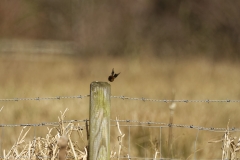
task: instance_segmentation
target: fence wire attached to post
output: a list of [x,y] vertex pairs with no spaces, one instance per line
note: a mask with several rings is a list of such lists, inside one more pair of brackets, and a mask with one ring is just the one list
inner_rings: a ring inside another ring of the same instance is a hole
[[[230,132],[240,132],[240,128],[220,128],[210,127],[212,128],[197,126],[186,124],[171,124],[159,122],[140,121],[136,120],[127,120],[121,119],[123,120],[110,120],[111,124],[110,126],[116,128],[116,122],[120,123],[119,124],[119,127],[123,128],[126,127],[126,132],[129,136],[125,144],[129,143],[127,146],[126,153],[122,154],[121,157],[117,157],[120,159],[149,159],[149,160],[154,158],[149,157],[149,155],[142,157],[137,157],[133,155],[132,149],[135,149],[134,144],[132,140],[133,136],[131,132],[130,134],[130,128],[131,130],[138,127],[145,128],[154,129],[154,128],[158,129],[160,133],[158,133],[159,140],[157,141],[160,143],[158,147],[159,147],[159,158],[157,158],[157,160],[162,159],[166,159],[168,158],[164,158],[163,152],[164,152],[162,148],[163,146],[163,133],[162,129],[171,127],[192,130],[197,130],[196,137],[193,143],[194,145],[194,153],[190,155],[197,159],[197,157],[196,153],[201,149],[197,149],[197,145],[200,133],[201,131],[216,132],[222,134],[226,133],[226,129]],[[46,123],[32,124],[19,124],[5,125],[1,124],[0,126],[1,130],[1,140],[5,140],[4,131],[4,127],[18,127],[33,126],[34,128],[44,126],[55,126],[59,125],[59,122],[44,122]],[[81,130],[85,130],[86,127],[83,126],[87,123],[83,123],[90,120],[69,120],[67,121],[63,121],[63,123],[77,123],[81,122],[82,124],[80,127]],[[3,146],[3,141],[1,141],[0,147],[1,146]],[[123,141],[123,146],[124,146],[124,142]]]
[[[208,127],[196,126],[192,124],[173,124],[171,119],[170,123],[156,122],[147,121],[131,120],[116,120],[120,123],[119,126],[128,128],[128,152],[125,157],[125,159],[141,159],[149,159],[145,153],[145,158],[139,157],[131,157],[135,153],[130,149],[135,147],[130,135],[134,133],[134,127],[142,127],[155,128],[159,128],[159,151],[160,159],[164,159],[164,153],[164,148],[161,142],[164,135],[162,133],[162,129],[172,127],[169,129],[176,128],[183,128],[197,130],[196,138],[194,145],[194,152],[193,156],[196,160],[198,150],[197,147],[197,143],[200,130],[201,131],[218,132],[223,133],[227,130],[230,132],[240,132],[240,128],[233,127],[228,129],[224,128]],[[24,101],[33,101],[52,100],[75,99],[81,99],[89,97],[98,99],[95,103],[100,103],[94,107],[98,109],[105,105],[104,97],[105,99],[107,96],[107,101],[109,101],[109,107],[111,98],[114,99],[139,101],[142,103],[152,102],[167,103],[174,103],[172,102],[179,103],[227,103],[225,104],[234,103],[240,103],[240,100],[232,100],[228,99],[222,100],[212,100],[208,99],[204,100],[187,100],[189,99],[177,100],[155,99],[141,97],[141,98],[128,97],[124,96],[111,96],[110,92],[105,95],[105,91],[99,91],[102,92],[98,94],[71,96],[63,96],[47,97],[25,98],[18,98],[0,99],[1,103],[15,102]],[[95,123],[99,126],[103,124],[110,127],[100,127],[100,129],[93,129],[101,134],[106,133],[110,135],[108,129],[112,126],[109,121],[115,122],[115,120],[110,120],[110,110],[105,108],[100,111],[96,111],[97,116],[93,118],[97,121]],[[4,127],[20,127],[29,126],[27,127],[34,126],[34,138],[35,136],[35,128],[41,126],[55,126],[59,125],[59,122],[44,122],[37,124],[0,124],[1,131],[0,148],[2,148],[3,141],[5,132]],[[89,120],[71,120],[69,121],[64,121],[64,123],[89,122]],[[104,120],[103,116],[105,113],[108,117],[108,122]],[[105,144],[109,144],[111,140],[106,140],[109,138],[104,138]],[[110,154],[110,150],[106,148],[108,156]],[[105,148],[101,150],[97,153],[102,153]],[[99,138],[98,135],[95,135],[95,138]],[[92,146],[99,146],[95,144]],[[99,83],[98,81],[93,83]],[[100,83],[106,83],[105,81]],[[82,127],[83,130],[86,127]],[[89,135],[93,135],[91,132]],[[103,159],[106,160],[105,156]],[[93,90],[94,92],[98,90]],[[101,131],[105,129],[105,131]]]
[[63,96],[47,97],[43,97],[27,98],[9,98],[5,99],[1,98],[0,101],[17,101],[15,102],[22,101],[34,101],[49,100],[53,100],[68,99],[80,99],[85,98],[90,96],[88,95],[79,95],[75,96]]
[[[158,99],[146,98],[142,97],[140,98],[136,97],[118,96],[111,96],[110,98],[120,99],[125,100],[136,100],[144,102],[148,101],[153,102],[171,103],[175,102],[176,103],[240,103],[240,100],[220,99],[218,100],[204,99],[206,100],[196,99],[191,100],[187,99],[178,100],[164,99]],[[31,101],[52,100],[70,99],[82,99],[88,97],[90,97],[90,95],[78,95],[76,96],[62,96],[48,97],[44,97],[26,98],[1,98],[0,101],[16,101],[14,102],[23,101]]]

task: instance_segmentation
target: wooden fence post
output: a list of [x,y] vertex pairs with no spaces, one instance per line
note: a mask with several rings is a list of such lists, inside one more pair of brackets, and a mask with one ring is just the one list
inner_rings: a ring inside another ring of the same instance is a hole
[[90,86],[90,106],[89,117],[90,121],[89,126],[89,156],[88,160],[109,160],[110,158],[110,103],[111,87],[109,83],[105,82],[92,82]]

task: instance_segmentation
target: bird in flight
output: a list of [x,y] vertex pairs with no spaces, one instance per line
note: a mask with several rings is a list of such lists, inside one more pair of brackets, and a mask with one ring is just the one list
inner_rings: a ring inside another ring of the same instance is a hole
[[122,72],[120,72],[117,74],[114,73],[114,69],[113,67],[111,74],[108,78],[109,81],[111,82],[115,81],[113,80]]

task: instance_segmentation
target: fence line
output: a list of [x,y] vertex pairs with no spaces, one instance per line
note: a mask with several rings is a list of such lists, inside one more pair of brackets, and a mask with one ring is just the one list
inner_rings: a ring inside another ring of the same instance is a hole
[[[186,128],[200,130],[216,132],[226,132],[227,129],[230,132],[240,132],[240,128],[236,128],[234,127],[230,128],[226,129],[228,128],[209,127],[205,127],[192,125],[186,124],[174,124],[159,122],[144,121],[132,120],[115,120],[111,119],[110,121],[114,123],[114,122],[118,122],[120,123],[119,126],[126,127],[150,127],[148,128],[155,127],[160,127],[164,128],[168,127],[179,128]],[[32,127],[51,126],[55,126],[59,125],[59,122],[41,122],[43,123],[29,124],[0,124],[0,128],[9,127]],[[90,120],[86,119],[84,120],[73,120],[63,121],[63,123],[75,123],[80,122],[84,123]],[[117,125],[115,124],[111,124],[111,127],[115,127]],[[83,124],[84,127],[79,129],[84,130],[85,127]],[[121,124],[121,123],[125,123],[126,124]]]
[[[0,127],[34,127],[49,126],[55,126],[59,125],[60,122],[41,122],[43,123],[29,124],[0,124]],[[70,123],[83,122],[90,121],[88,120],[69,120],[67,121],[63,121],[63,123]]]
[[122,96],[111,96],[111,98],[117,98],[125,100],[136,100],[145,101],[143,102],[148,101],[158,102],[171,103],[176,102],[191,103],[206,103],[219,102],[217,103],[222,102],[228,102],[226,103],[235,102],[240,103],[240,100],[232,100],[228,99],[224,100],[212,100],[208,99],[204,100],[190,100],[186,99],[178,100],[171,99],[173,100],[161,99],[155,99],[147,98],[141,97],[143,98],[137,98]]
[[28,98],[12,98],[4,99],[0,99],[0,101],[32,101],[37,100],[35,101],[46,100],[51,100],[58,99],[56,100],[65,99],[78,99],[76,98],[82,99],[90,96],[88,95],[79,95],[77,96],[62,96],[48,97],[44,97]]
[[[128,147],[125,147],[126,148],[122,150],[127,150],[127,148],[128,148],[128,152],[124,154],[124,153],[119,157],[116,155],[110,159],[129,159],[127,160],[134,159],[142,159],[146,160],[151,159],[157,160],[170,159],[168,158],[162,157],[162,135],[161,137],[162,132],[161,128],[171,127],[184,128],[189,129],[193,129],[197,130],[197,132],[196,137],[194,142],[196,146],[199,131],[203,130],[207,131],[224,133],[229,132],[239,132],[240,130],[240,129],[236,128],[209,128],[197,126],[189,125],[176,124],[172,124],[157,122],[144,121],[130,120],[115,120],[111,119],[110,121],[113,123],[118,122],[119,127],[128,127],[128,133],[129,137],[127,141],[126,140],[126,145],[128,142]],[[147,156],[148,157],[142,157],[131,155],[131,151],[130,138],[131,132],[130,134],[131,127],[150,127],[159,128],[159,140],[160,145],[159,148],[158,153],[160,153],[160,158],[155,158]],[[27,124],[7,125],[0,125],[0,127],[23,127],[27,126],[28,127],[33,126],[31,127],[50,126],[60,124],[60,122],[44,122],[46,123],[32,124]],[[83,130],[86,128],[85,126],[85,122],[90,120],[84,119],[86,120],[73,120],[63,121],[63,123],[75,123],[80,122],[84,123],[84,125],[83,126],[79,125],[77,126],[77,130]],[[48,159],[52,157],[39,155],[38,154],[37,158]],[[116,124],[111,124],[111,127],[115,127],[118,125]],[[178,160],[180,158],[170,158]],[[197,148],[195,147],[194,152],[196,152]],[[127,124],[122,124],[122,123],[126,123]],[[2,158],[0,155],[0,159]],[[23,158],[25,157],[20,157]]]
[[[159,138],[158,143],[161,145],[157,149],[156,153],[160,153],[160,159],[166,159],[162,157],[162,129],[167,128],[181,128],[192,129],[197,130],[195,141],[195,145],[194,158],[197,151],[196,143],[197,145],[199,131],[206,131],[224,133],[235,132],[239,132],[240,128],[234,128],[236,127],[230,128],[204,127],[186,124],[175,124],[171,123],[155,122],[148,121],[128,120],[113,120],[111,119],[109,124],[109,118],[107,122],[101,124],[101,126],[97,124],[100,129],[96,129],[93,131],[102,131],[102,128],[111,126],[112,127],[116,127],[120,126],[121,127],[128,128],[128,154],[131,155],[132,142],[131,141],[131,128],[134,127],[154,128],[159,130]],[[47,97],[25,98],[18,98],[0,99],[0,101],[7,101],[7,102],[11,101],[15,102],[22,101],[33,101],[50,100],[73,99],[82,99],[88,97],[90,97],[90,102],[93,98],[92,97],[98,98],[97,102],[99,103],[101,99],[108,97],[106,100],[110,103],[110,98],[114,98],[124,100],[135,100],[143,102],[154,102],[167,103],[171,103],[175,102],[176,103],[239,103],[240,100],[232,100],[228,99],[224,100],[208,100],[210,99],[202,100],[189,100],[185,99],[181,100],[175,100],[145,98],[144,97],[138,98],[123,96],[110,96],[109,93],[104,92],[100,92],[99,90],[91,89],[95,94],[89,95],[65,96]],[[57,126],[62,124],[59,122],[44,122],[36,124],[0,124],[0,129],[2,126],[2,130],[4,130],[4,127],[26,127],[53,126]],[[63,123],[83,123],[83,125],[79,124],[73,129],[82,130],[86,129],[87,137],[89,136],[88,123],[89,120],[75,120],[63,121]],[[144,151],[146,155],[144,158],[136,157],[136,159],[148,159],[147,155],[149,151]],[[102,112],[98,112],[94,116],[102,118]],[[168,151],[167,155],[170,156],[171,148],[168,147]],[[134,159],[134,155],[133,157],[129,156],[124,158]],[[102,102],[99,104],[97,104],[97,107],[102,106]],[[93,147],[96,141],[95,140],[93,145],[87,145]],[[110,135],[106,138],[102,140],[109,139]],[[95,93],[97,90],[100,93],[98,94]],[[107,153],[106,156],[109,157],[109,153]],[[94,150],[93,153],[98,152]],[[116,158],[120,158],[122,156],[118,155],[120,156]],[[111,113],[108,110],[107,113]],[[169,143],[173,143],[170,140]],[[92,151],[88,151],[89,154]],[[89,121],[92,122],[92,120]],[[108,108],[109,110],[109,105]],[[102,108],[105,109],[107,108]],[[148,158],[151,159],[153,158]]]
[[[227,99],[217,100],[219,99],[214,100],[208,99],[204,100],[198,99],[200,100],[195,99],[195,100],[184,99],[180,100],[168,99],[159,99],[145,98],[143,97],[139,98],[135,97],[119,96],[110,96],[111,98],[115,98],[125,100],[137,100],[145,102],[147,101],[156,102],[173,103],[173,102],[178,103],[176,102],[187,103],[240,103],[240,100],[235,100]],[[44,97],[26,98],[11,98],[3,99],[5,98],[0,99],[0,101],[32,101],[37,100],[35,101],[47,100],[51,100],[72,99],[81,99],[91,96],[89,95],[78,95],[76,96],[62,96],[48,97]]]

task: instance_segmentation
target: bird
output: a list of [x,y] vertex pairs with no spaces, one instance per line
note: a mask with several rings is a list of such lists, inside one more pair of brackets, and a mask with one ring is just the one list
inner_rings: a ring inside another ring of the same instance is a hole
[[111,74],[108,78],[109,81],[111,82],[115,81],[113,80],[122,72],[120,72],[116,74],[114,73],[114,69],[113,67]]

